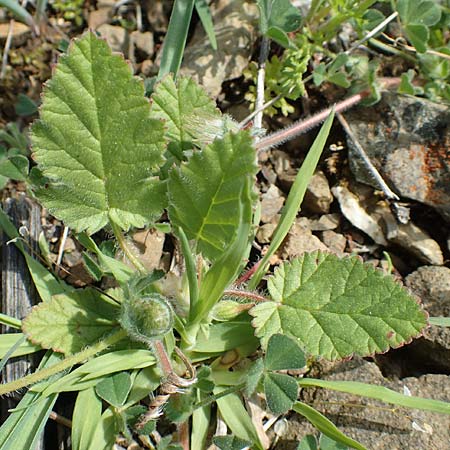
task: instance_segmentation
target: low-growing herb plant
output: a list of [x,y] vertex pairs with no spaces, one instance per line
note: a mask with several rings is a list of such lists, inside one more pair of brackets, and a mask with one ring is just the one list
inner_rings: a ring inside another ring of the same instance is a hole
[[[231,435],[213,437],[218,448],[265,448],[243,400],[263,393],[268,409],[277,416],[292,410],[306,417],[327,437],[351,448],[364,449],[362,445],[341,433],[326,417],[298,399],[299,389],[317,386],[368,396],[396,404],[450,414],[449,403],[402,395],[384,388],[353,382],[334,382],[286,374],[287,369],[304,369],[315,358],[334,360],[370,355],[403,345],[419,334],[427,324],[427,316],[417,301],[390,277],[353,257],[340,259],[331,253],[315,252],[282,263],[271,276],[267,274],[269,259],[281,244],[297,214],[309,180],[317,164],[333,120],[333,113],[328,117],[307,156],[291,190],[268,252],[256,268],[246,270],[258,216],[255,180],[258,169],[253,136],[220,112],[202,89],[189,78],[165,76],[156,84],[150,103],[144,95],[143,83],[132,75],[127,63],[91,32],[72,42],[67,54],[61,56],[52,78],[45,87],[39,120],[32,126],[32,150],[45,180],[35,188],[35,195],[47,209],[74,231],[79,242],[86,250],[86,265],[97,278],[112,277],[118,286],[103,293],[92,288],[76,289],[56,278],[34,259],[25,256],[42,301],[22,322],[2,315],[2,322],[22,329],[22,333],[1,335],[5,363],[9,356],[49,349],[36,372],[0,386],[0,396],[29,386],[20,403],[0,429],[0,449],[28,450],[33,447],[61,391],[78,393],[72,418],[72,446],[74,450],[110,449],[119,437],[129,444],[139,439],[151,448],[151,436],[161,415],[178,427],[178,435],[164,437],[157,448],[166,448],[172,438],[172,448],[204,449],[209,442],[211,426],[219,413]],[[148,274],[130,245],[125,233],[136,227],[157,227],[172,233],[179,243],[184,260],[183,271],[178,277],[156,270]],[[111,232],[134,269],[101,250],[91,235],[104,228]],[[0,225],[13,240],[18,234],[1,211]],[[267,290],[259,290],[262,279],[267,275]],[[17,247],[26,253],[19,239]]]

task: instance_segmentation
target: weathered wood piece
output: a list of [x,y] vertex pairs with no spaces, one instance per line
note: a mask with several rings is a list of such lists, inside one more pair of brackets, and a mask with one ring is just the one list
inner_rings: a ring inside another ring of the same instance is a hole
[[[1,238],[1,248],[0,252],[1,262],[1,312],[10,316],[21,319],[27,315],[34,304],[39,303],[39,298],[30,276],[24,257],[13,243],[8,243],[9,237],[3,234]],[[40,208],[25,196],[21,195],[16,198],[8,198],[3,204],[3,209],[18,229],[30,251],[33,255],[38,252],[38,239],[41,229]],[[17,379],[35,369],[39,363],[33,355],[11,359],[0,374],[3,383]],[[2,398],[0,412],[0,424],[8,416],[8,409],[15,407],[20,399],[20,395],[14,395]],[[41,437],[34,450],[45,450],[43,437]],[[12,333],[18,330],[2,326],[1,333]]]

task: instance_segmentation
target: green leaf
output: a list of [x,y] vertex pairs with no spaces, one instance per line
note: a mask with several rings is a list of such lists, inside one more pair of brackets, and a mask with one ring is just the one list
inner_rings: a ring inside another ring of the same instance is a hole
[[305,403],[299,402],[294,403],[293,410],[305,417],[309,421],[320,431],[335,441],[342,443],[358,450],[366,450],[366,448],[354,440],[344,435],[332,422],[319,412]]
[[264,376],[264,389],[266,397],[267,405],[272,412],[277,415],[283,414],[290,410],[297,399],[298,393],[298,385],[296,380],[292,377],[288,375],[275,373],[266,373]]
[[[217,405],[222,417],[233,433],[233,434],[242,439],[253,443],[253,448],[256,450],[262,450],[262,446],[259,440],[256,430],[250,417],[238,395],[234,394],[230,394],[217,399]],[[224,387],[218,387],[214,390],[214,394],[220,394],[221,391],[225,389]]]
[[449,402],[417,397],[401,394],[385,387],[368,384],[360,382],[344,381],[337,381],[321,380],[308,378],[298,380],[300,387],[308,387],[313,386],[325,388],[375,399],[385,402],[395,404],[401,406],[429,411],[450,415],[450,404]]
[[450,318],[446,317],[430,317],[429,319],[429,323],[432,325],[444,327],[450,327]]
[[249,397],[255,392],[262,377],[264,372],[264,359],[257,359],[252,365],[249,369],[245,381],[246,381],[245,394]]
[[208,328],[208,336],[203,339],[198,339],[192,349],[193,352],[208,353],[221,353],[249,343],[253,343],[257,344],[258,340],[254,335],[254,331],[251,325],[248,321],[229,321],[231,322],[219,323],[213,323]]
[[344,444],[340,443],[333,439],[323,434],[320,437],[320,450],[348,450],[348,446]]
[[213,50],[217,50],[217,42],[215,34],[214,26],[210,9],[206,0],[195,0],[195,7],[201,21],[204,29],[207,35]]
[[23,6],[16,0],[0,0],[0,5],[6,8],[15,15],[18,19],[27,24],[31,28],[36,31],[37,29],[36,23],[34,22],[33,18]]
[[280,334],[274,334],[269,339],[265,361],[265,366],[267,370],[277,370],[300,369],[306,365],[305,355],[298,345],[299,344],[287,336]]
[[436,24],[441,19],[441,8],[435,1],[425,0],[398,0],[397,5],[397,10],[403,23],[406,24],[420,24],[428,27]]
[[195,0],[175,0],[173,6],[169,24],[164,40],[158,78],[159,79],[170,72],[177,76],[182,60],[183,56],[193,9]]
[[[21,333],[8,333],[0,335],[0,358],[3,358],[11,347],[21,340],[24,335]],[[27,341],[21,343],[14,351],[10,357],[16,357],[21,356],[33,353],[42,350],[42,347],[33,344]]]
[[24,156],[20,155],[14,155],[0,162],[0,175],[10,178],[14,180],[25,181],[28,174],[29,166],[28,158]]
[[384,352],[390,347],[397,347],[418,335],[426,325],[426,315],[414,299],[396,281],[369,265],[365,265],[356,257],[340,259],[334,255],[315,251],[280,266],[268,282],[268,289],[274,301],[255,306],[250,312],[255,318],[253,324],[256,328],[256,335],[266,343],[271,334],[282,333],[297,338],[301,346],[309,353],[332,360],[348,357],[354,354],[365,356],[378,352]]
[[427,49],[427,45],[429,38],[429,32],[428,28],[424,25],[418,24],[410,24],[405,27],[405,32],[407,37],[411,43],[416,49],[420,53],[425,53]]
[[180,394],[173,394],[169,400],[166,404],[164,408],[165,417],[171,422],[176,423],[181,423],[187,421],[191,415],[193,411],[193,407],[196,399],[196,392],[192,389],[187,392]]
[[109,376],[96,385],[95,390],[96,394],[112,406],[120,407],[124,404],[132,386],[130,374],[126,372],[120,372]]
[[112,406],[103,412],[100,419],[96,424],[95,430],[91,439],[83,450],[111,450],[115,442],[118,431],[116,418]]
[[199,146],[212,142],[217,135],[221,136],[224,132],[224,125],[221,113],[206,92],[193,79],[186,77],[180,77],[175,84],[172,76],[166,76],[156,85],[152,98],[151,117],[164,120],[166,128],[166,136],[169,143],[169,151],[180,160],[184,159],[183,150],[192,149],[194,143]]
[[242,193],[247,180],[252,180],[257,171],[255,152],[250,135],[246,131],[235,134],[227,133],[223,139],[217,139],[202,151],[194,153],[186,164],[171,171],[169,180],[168,189],[170,202],[169,209],[169,214],[172,224],[182,228],[188,239],[194,239],[197,243],[198,249],[204,256],[213,261],[222,255],[225,249],[234,241],[241,218],[241,211]]
[[250,192],[253,181],[247,179],[241,196],[239,225],[236,239],[228,247],[226,251],[218,258],[207,272],[202,281],[197,304],[191,305],[189,317],[192,326],[199,324],[210,312],[214,306],[221,297],[225,288],[235,281],[238,274],[241,270],[250,251],[249,237],[252,226],[252,208],[253,200]]
[[22,93],[19,93],[15,107],[15,111],[18,116],[29,116],[37,112],[38,110],[38,105],[30,98]]
[[213,443],[221,450],[241,450],[250,447],[251,442],[244,440],[232,435],[226,436],[215,436],[213,439]]
[[56,278],[41,264],[30,255],[26,251],[17,230],[3,210],[0,207],[0,227],[14,243],[21,253],[23,254],[32,278],[41,299],[45,302],[51,299],[53,295],[60,294],[64,292],[69,292],[73,291],[73,287],[67,284],[62,280]]
[[[0,428],[0,450],[27,450],[34,449],[37,441],[41,434],[57,398],[56,394],[44,399],[41,398],[39,393],[28,391],[22,398],[17,406],[17,410],[11,413]],[[61,360],[59,356],[48,352],[41,361],[39,368],[49,367]],[[57,374],[53,380],[58,378],[63,374]]]
[[87,249],[91,251],[97,255],[100,264],[102,269],[106,272],[112,274],[117,281],[122,284],[126,284],[134,273],[132,269],[127,265],[111,256],[107,255],[96,245],[95,241],[91,238],[85,233],[81,233],[77,235],[77,240]]
[[[56,392],[62,392],[82,390],[96,385],[102,377],[109,374],[129,370],[143,368],[155,365],[156,361],[151,352],[147,350],[130,349],[110,352],[99,356],[82,365],[60,379],[48,385],[42,384],[42,395],[46,396]],[[32,386],[33,390],[37,389],[37,386]]]
[[260,10],[260,25],[261,33],[265,35],[271,27],[277,28],[287,33],[297,30],[300,26],[302,17],[298,9],[293,6],[289,0],[257,0],[257,4]]
[[144,94],[143,82],[132,76],[131,69],[121,56],[113,54],[105,41],[97,38],[93,33],[87,33],[80,39],[73,41],[68,54],[60,57],[52,78],[46,85],[39,120],[32,127],[32,141],[36,159],[45,176],[51,180],[47,187],[37,190],[38,197],[53,214],[77,231],[96,232],[110,222],[114,222],[126,231],[131,226],[141,227],[159,217],[165,205],[164,186],[155,175],[163,161],[164,143],[164,131],[162,121],[149,119],[150,105]]
[[85,289],[55,296],[50,301],[41,303],[33,308],[32,312],[23,320],[23,331],[33,343],[37,343],[44,348],[51,348],[55,351],[67,354],[76,353],[88,345],[95,342],[107,333],[113,330],[117,325],[118,308],[111,304],[109,299],[92,289]]
[[93,387],[78,393],[73,413],[71,433],[72,445],[72,450],[84,450],[92,439],[94,435],[97,424],[100,421],[102,412],[102,402],[97,396]]
[[301,441],[298,446],[296,450],[318,450],[317,443],[315,436],[311,435],[306,435]]

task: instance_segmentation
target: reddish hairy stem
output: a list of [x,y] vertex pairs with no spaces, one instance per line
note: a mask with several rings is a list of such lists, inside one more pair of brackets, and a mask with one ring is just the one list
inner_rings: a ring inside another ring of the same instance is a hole
[[[256,142],[255,146],[258,151],[278,145],[305,133],[326,120],[333,108],[331,107],[325,109],[314,115],[296,122],[289,127],[283,129],[268,135]],[[371,90],[365,90],[339,102],[334,105],[334,109],[335,113],[341,113],[349,109],[359,103],[371,94]],[[398,78],[384,78],[380,80],[383,88],[386,88],[398,85],[401,80]]]
[[260,295],[253,292],[248,291],[244,291],[236,289],[229,289],[224,291],[223,295],[226,296],[230,296],[244,298],[252,300],[256,302],[264,302],[269,300],[263,296]]

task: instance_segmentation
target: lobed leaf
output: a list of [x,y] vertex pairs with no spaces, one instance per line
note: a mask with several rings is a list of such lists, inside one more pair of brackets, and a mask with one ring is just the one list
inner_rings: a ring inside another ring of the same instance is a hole
[[163,161],[164,143],[164,129],[161,121],[149,118],[150,104],[144,96],[144,84],[132,75],[130,68],[121,56],[112,54],[106,42],[98,38],[92,33],[87,33],[81,38],[72,42],[68,54],[61,56],[51,79],[46,85],[39,120],[32,126],[32,142],[35,158],[44,175],[50,179],[50,183],[37,191],[38,197],[51,212],[76,231],[96,232],[111,221],[126,230],[131,226],[141,227],[159,217],[165,205],[165,187],[155,175]]
[[40,345],[44,348],[51,348],[55,351],[70,354],[78,352],[88,345],[93,343],[112,330],[117,326],[116,318],[119,310],[103,298],[99,292],[89,289],[85,289],[55,296],[48,302],[41,303],[33,308],[31,313],[23,320],[23,331],[32,342]]
[[268,289],[274,301],[255,306],[250,312],[255,318],[253,324],[256,328],[256,334],[265,343],[273,333],[282,333],[297,338],[301,346],[311,354],[324,357],[330,360],[348,357],[354,353],[363,356],[385,351],[390,347],[397,347],[417,336],[426,325],[426,314],[409,294],[390,277],[368,265],[364,265],[357,257],[341,259],[334,255],[315,251],[283,264],[268,281]]
[[243,193],[247,180],[252,180],[257,171],[255,152],[250,135],[246,132],[241,132],[237,134],[227,133],[223,139],[217,139],[202,151],[194,153],[186,164],[172,170],[169,177],[168,188],[170,202],[169,209],[169,214],[172,224],[176,227],[181,227],[188,238],[196,241],[199,251],[210,260],[214,260],[221,256],[226,248],[235,240],[237,230],[241,222],[241,211],[243,199]]
[[193,79],[186,77],[179,77],[176,84],[172,76],[165,76],[155,87],[152,97],[151,117],[164,120],[166,128],[166,136],[169,143],[168,150],[180,160],[184,159],[183,152],[188,149],[192,149],[194,143],[199,146],[210,143],[217,137],[221,137],[225,131],[225,123],[221,113],[206,92]]

